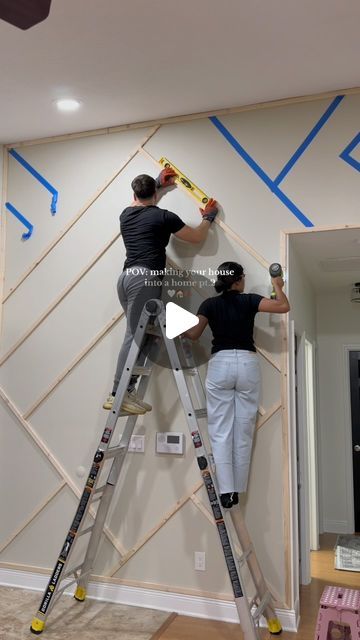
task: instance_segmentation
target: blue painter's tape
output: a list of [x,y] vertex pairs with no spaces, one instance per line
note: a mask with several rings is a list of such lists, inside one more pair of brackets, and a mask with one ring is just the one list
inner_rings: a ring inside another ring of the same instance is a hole
[[296,217],[305,227],[313,227],[314,225],[282,191],[257,163],[253,159],[236,139],[216,116],[213,116],[209,118],[214,125],[230,144],[249,166],[267,186]]
[[52,195],[51,207],[50,209],[53,216],[56,213],[58,196],[58,192],[45,178],[24,159],[14,148],[9,150],[9,154],[16,160],[48,190]]
[[344,95],[338,95],[332,102],[300,146],[298,148],[290,159],[286,164],[274,181],[274,185],[279,185],[284,179],[289,172],[323,127],[344,98]]
[[339,156],[342,159],[355,169],[360,172],[360,162],[354,158],[350,155],[354,148],[360,144],[360,132],[359,132]]
[[286,194],[275,185],[274,186],[273,192],[294,215],[305,227],[314,227],[314,223],[311,222],[286,195]]
[[251,157],[242,146],[230,132],[216,116],[212,116],[209,118],[211,121],[219,131],[237,152],[254,171],[267,186],[272,190],[273,185],[273,181],[269,177],[263,170]]
[[11,203],[7,202],[6,204],[5,202],[5,207],[25,226],[28,230],[28,232],[22,234],[22,239],[25,240],[29,239],[31,237],[34,227]]

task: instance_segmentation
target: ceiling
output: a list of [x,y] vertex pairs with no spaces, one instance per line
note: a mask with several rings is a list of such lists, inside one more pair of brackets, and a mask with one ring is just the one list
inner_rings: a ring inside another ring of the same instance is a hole
[[[0,142],[11,142],[173,116],[360,86],[360,40],[359,36],[360,4],[357,0],[270,0],[195,0],[150,0],[53,0],[49,18],[25,32],[0,20],[1,89],[0,96]],[[75,97],[82,101],[82,109],[75,113],[59,114],[52,101],[61,97]]]
[[354,282],[360,282],[360,226],[356,228],[338,229],[290,234],[289,244],[290,250],[293,248],[315,292],[320,293],[346,289],[350,292]]

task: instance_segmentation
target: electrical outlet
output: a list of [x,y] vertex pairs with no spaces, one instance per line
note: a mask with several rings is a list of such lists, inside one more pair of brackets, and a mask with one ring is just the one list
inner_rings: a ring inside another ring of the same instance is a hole
[[131,452],[138,452],[136,453],[144,452],[145,448],[145,436],[143,435],[132,435],[129,444],[128,451]]
[[205,571],[206,570],[205,559],[205,552],[195,551],[194,554],[194,566],[195,570],[201,571]]

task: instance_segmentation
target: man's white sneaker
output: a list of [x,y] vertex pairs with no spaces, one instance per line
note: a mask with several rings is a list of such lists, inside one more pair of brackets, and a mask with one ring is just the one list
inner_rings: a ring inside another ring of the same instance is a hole
[[146,411],[151,411],[152,409],[152,405],[151,405],[138,397],[136,392],[135,390],[131,392],[129,392],[129,397],[133,399],[133,401],[141,407]]
[[[140,406],[140,404],[136,402],[134,397],[130,394],[126,393],[124,397],[123,402],[121,406],[121,411],[131,414],[137,415],[141,415],[147,412],[144,407]],[[103,404],[103,408],[107,410],[111,410],[113,405],[114,396],[110,394],[107,399]]]

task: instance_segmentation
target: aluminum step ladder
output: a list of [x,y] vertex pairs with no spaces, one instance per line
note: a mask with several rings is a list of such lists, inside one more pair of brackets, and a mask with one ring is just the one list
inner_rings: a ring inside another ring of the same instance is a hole
[[[119,385],[77,509],[37,612],[29,628],[35,635],[43,632],[48,616],[59,598],[72,584],[76,584],[74,599],[84,601],[114,491],[121,472],[138,416],[122,412],[121,406],[132,375],[140,375],[137,397],[144,398],[152,371],[162,344],[165,346],[186,417],[198,464],[219,536],[231,584],[243,634],[244,640],[260,640],[259,621],[262,615],[266,618],[268,629],[272,634],[280,634],[282,629],[272,604],[272,597],[264,581],[240,508],[234,506],[227,512],[221,507],[212,458],[206,451],[201,434],[199,423],[207,417],[205,395],[200,375],[193,362],[190,342],[184,338],[168,339],[166,335],[166,316],[163,302],[155,299],[147,302],[142,311]],[[83,560],[73,566],[69,565],[76,543],[84,536],[88,536]],[[242,573],[246,565],[256,593],[250,601],[246,596]],[[111,444],[119,417],[127,417],[119,442],[115,445]],[[112,463],[105,482],[98,487],[101,473],[109,459]],[[97,505],[94,520],[91,526],[86,526],[86,519],[91,505]]]

